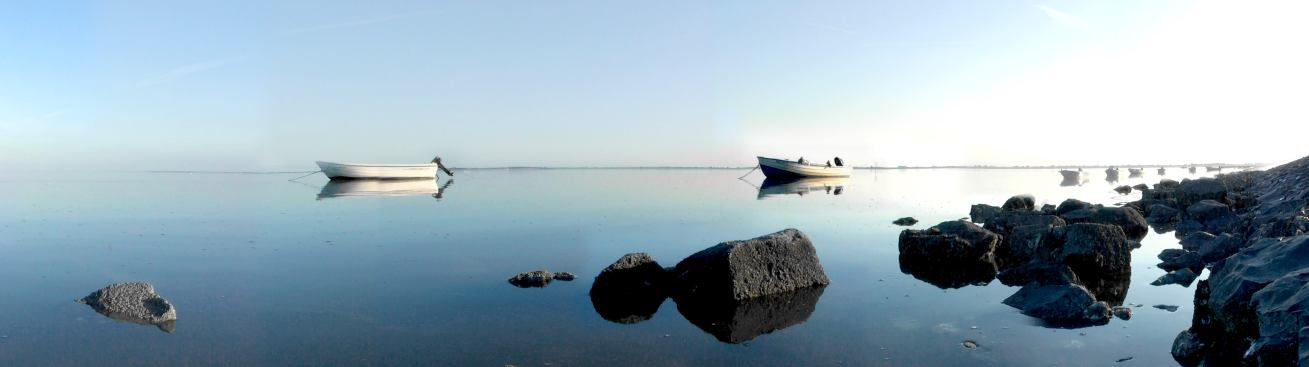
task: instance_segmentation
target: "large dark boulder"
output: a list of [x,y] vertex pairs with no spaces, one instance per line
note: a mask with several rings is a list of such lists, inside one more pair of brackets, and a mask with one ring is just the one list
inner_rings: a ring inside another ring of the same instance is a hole
[[1154,185],[1153,184],[1153,188],[1157,190],[1171,190],[1175,189],[1180,186],[1180,182],[1170,179],[1163,179],[1158,183]]
[[1223,201],[1228,190],[1224,184],[1218,180],[1213,178],[1202,178],[1194,180],[1184,179],[1173,191],[1174,195],[1181,206],[1187,206],[1205,200]]
[[1204,230],[1214,233],[1232,232],[1239,223],[1239,219],[1231,209],[1226,205],[1213,200],[1203,200],[1187,207],[1186,212],[1191,219],[1198,222]]
[[1147,211],[1148,215],[1146,218],[1148,223],[1157,224],[1169,224],[1178,221],[1181,212],[1178,210],[1162,204],[1152,204]]
[[1189,251],[1194,251],[1207,263],[1211,263],[1222,259],[1236,253],[1244,243],[1244,238],[1226,233],[1216,236],[1207,232],[1195,232],[1187,236],[1180,241],[1183,248]]
[[1309,350],[1309,334],[1304,331],[1309,325],[1309,269],[1305,269],[1280,278],[1253,294],[1251,304],[1256,313],[1259,331],[1259,337],[1249,352],[1261,360],[1285,364],[1295,361],[1301,366],[1309,365],[1309,354],[1304,353]]
[[1014,196],[1006,200],[1001,207],[1001,211],[1032,211],[1036,209],[1034,196],[1027,194],[1023,194]]
[[1115,188],[1114,187],[1114,191],[1120,194],[1124,195],[1129,194],[1133,191],[1133,187],[1125,185],[1122,185]]
[[1087,202],[1070,198],[1060,203],[1056,209],[1056,214],[1061,216],[1067,213],[1078,210],[1095,208],[1096,206]]
[[1016,293],[1005,299],[1002,303],[1021,310],[1022,314],[1059,324],[1067,323],[1074,324],[1107,322],[1111,314],[1110,307],[1101,302],[1097,302],[1089,290],[1079,285],[1066,284],[1062,285],[1050,285],[1030,284],[1023,287]]
[[1167,271],[1172,271],[1180,269],[1189,269],[1198,274],[1204,267],[1205,263],[1198,253],[1181,249],[1165,249],[1157,256],[1162,262],[1157,265],[1160,269]]
[[93,292],[78,301],[91,307],[97,312],[113,319],[139,324],[157,326],[160,330],[171,333],[174,329],[177,316],[176,311],[172,304],[157,294],[152,284],[141,282],[132,282],[128,283],[115,283]]
[[1050,248],[1057,249],[1052,253],[1056,259],[1072,268],[1074,272],[1083,278],[1100,274],[1130,274],[1131,244],[1121,228],[1117,226],[1091,223],[1078,223],[1052,229],[1049,236]]
[[1061,217],[1069,223],[1094,223],[1118,226],[1132,239],[1142,239],[1149,231],[1149,225],[1144,216],[1135,209],[1127,207],[1100,207],[1096,208],[1077,210],[1066,213]]
[[902,256],[906,254],[916,257],[936,258],[942,261],[959,261],[983,259],[989,260],[1001,239],[998,235],[975,224],[963,221],[948,221],[924,230],[903,230],[899,238],[899,250]]
[[697,298],[677,299],[677,309],[687,320],[722,342],[734,344],[744,343],[761,335],[766,334],[805,322],[815,309],[816,305],[824,290],[822,285],[737,301],[717,301]]
[[1215,264],[1212,273],[1208,279],[1210,291],[1208,298],[1214,321],[1227,335],[1252,337],[1259,334],[1256,313],[1251,301],[1254,294],[1280,278],[1299,272],[1309,267],[1309,235],[1280,239],[1263,238],[1256,240],[1236,254]]
[[970,218],[973,223],[983,223],[991,221],[991,219],[1000,213],[1001,209],[1002,208],[991,205],[985,204],[975,204],[971,206],[970,213]]
[[829,280],[817,256],[815,247],[804,233],[795,229],[788,229],[752,239],[725,242],[688,256],[676,265],[672,275],[677,287],[676,292],[680,297],[702,297],[714,299],[742,300],[830,284]]
[[646,253],[631,253],[623,256],[600,272],[595,279],[589,293],[594,308],[602,318],[617,323],[632,324],[650,319],[667,297],[666,280],[666,271]]

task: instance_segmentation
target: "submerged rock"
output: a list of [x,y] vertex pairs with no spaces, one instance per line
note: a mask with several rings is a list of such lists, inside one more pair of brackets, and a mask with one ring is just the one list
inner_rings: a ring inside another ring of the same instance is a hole
[[1194,251],[1207,263],[1211,263],[1225,258],[1239,251],[1240,247],[1244,244],[1244,240],[1240,237],[1225,233],[1221,235],[1216,236],[1207,232],[1195,232],[1183,238],[1180,242],[1183,248],[1189,251]]
[[701,251],[685,258],[674,267],[672,277],[677,287],[676,292],[683,297],[705,297],[719,299],[742,300],[823,285],[830,283],[817,256],[814,246],[805,234],[795,229],[787,229],[778,232],[747,240],[725,242]]
[[1115,188],[1114,191],[1120,194],[1126,195],[1132,192],[1133,190],[1134,189],[1130,186],[1124,185],[1122,185]]
[[518,274],[508,279],[508,282],[513,285],[522,288],[534,288],[543,287],[549,284],[555,277],[554,273],[544,270],[538,270]]
[[1102,302],[1097,302],[1088,289],[1078,285],[1045,285],[1031,284],[1021,288],[1018,292],[1005,299],[1002,303],[1018,309],[1025,315],[1056,323],[1081,323],[1106,321],[1108,316],[1111,312],[1109,307]]
[[95,311],[113,319],[147,325],[154,325],[166,332],[170,332],[174,330],[177,317],[176,311],[172,304],[157,294],[152,284],[141,282],[132,282],[128,283],[115,283],[92,293],[77,301],[92,307]]
[[1199,272],[1204,268],[1205,264],[1201,257],[1197,254],[1193,252],[1180,249],[1165,249],[1157,256],[1162,262],[1158,264],[1159,268],[1166,271],[1172,271],[1185,268],[1191,270],[1195,273]]
[[893,224],[903,226],[911,226],[917,224],[918,220],[912,217],[903,217],[893,221]]
[[553,274],[553,280],[567,281],[571,281],[575,279],[577,275],[567,272],[558,272]]
[[1043,262],[1031,262],[1006,269],[998,274],[997,278],[1005,285],[1014,286],[1023,286],[1031,284],[1048,285],[1081,284],[1080,279],[1067,265]]
[[1112,308],[1112,312],[1114,316],[1122,320],[1130,320],[1132,316],[1133,312],[1131,307],[1120,306],[1116,306]]
[[1162,276],[1151,283],[1153,285],[1158,286],[1172,284],[1178,284],[1188,288],[1194,281],[1198,275],[1189,268],[1185,268],[1173,271],[1172,271]]
[[1170,312],[1176,312],[1179,308],[1179,306],[1173,305],[1167,305],[1160,304],[1152,306],[1154,307],[1154,308]]

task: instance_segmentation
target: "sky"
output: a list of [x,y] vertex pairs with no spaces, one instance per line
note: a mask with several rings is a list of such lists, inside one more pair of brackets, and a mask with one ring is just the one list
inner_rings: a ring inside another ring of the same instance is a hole
[[437,154],[456,167],[547,166],[750,166],[757,155],[816,160],[838,155],[854,165],[1011,165],[1236,162],[1276,162],[1309,155],[1309,2],[1299,1],[665,1],[482,1],[402,1],[6,1],[0,12],[0,170],[313,170],[315,160],[391,163],[425,162]]

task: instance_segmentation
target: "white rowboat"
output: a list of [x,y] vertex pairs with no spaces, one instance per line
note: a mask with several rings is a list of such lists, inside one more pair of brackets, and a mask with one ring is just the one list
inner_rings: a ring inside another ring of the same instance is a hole
[[356,164],[315,161],[321,171],[330,178],[361,178],[384,179],[407,178],[435,178],[438,168],[438,163],[414,164]]
[[791,177],[847,177],[851,175],[852,171],[852,166],[829,166],[821,164],[800,163],[798,162],[780,159],[770,158],[759,156],[758,158],[760,170],[768,177],[776,177],[780,178]]

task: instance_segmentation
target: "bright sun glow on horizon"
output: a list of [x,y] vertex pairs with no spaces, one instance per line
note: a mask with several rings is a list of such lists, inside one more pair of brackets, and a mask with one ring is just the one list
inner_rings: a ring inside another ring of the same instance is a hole
[[399,1],[364,4],[341,3],[139,4],[87,5],[29,4],[0,15],[0,52],[14,56],[0,66],[0,170],[115,168],[124,169],[276,170],[312,169],[312,161],[421,162],[439,154],[454,166],[749,166],[756,155],[819,159],[839,155],[855,165],[975,165],[1273,163],[1309,155],[1302,142],[1309,133],[1309,24],[1309,3],[1299,1],[1103,2],[1087,3],[953,2],[942,4],[861,1],[784,5],[747,2],[631,4],[453,2],[437,5]]

